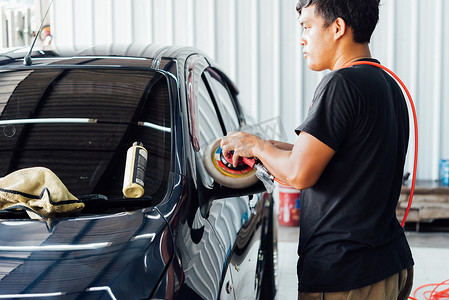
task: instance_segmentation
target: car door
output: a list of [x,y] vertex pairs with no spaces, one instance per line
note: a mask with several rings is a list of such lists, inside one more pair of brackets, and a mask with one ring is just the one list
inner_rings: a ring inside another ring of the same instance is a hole
[[[200,213],[195,214],[195,220],[204,225],[205,233],[210,225],[219,243],[215,244],[205,242],[208,254],[204,258],[207,262],[197,268],[208,274],[208,278],[213,278],[218,290],[211,291],[208,299],[234,299],[246,295],[250,298],[255,298],[256,269],[260,239],[260,215],[256,211],[261,211],[259,197],[245,196],[211,200],[202,199],[202,194],[213,189],[215,181],[207,172],[203,165],[202,159],[205,150],[208,145],[233,130],[238,130],[243,122],[226,80],[221,71],[210,67],[206,59],[196,55],[191,55],[187,60],[185,70],[187,100],[189,115],[189,131],[191,146],[194,150],[195,162],[192,174],[194,185],[198,190],[199,206]],[[238,289],[235,288],[236,284],[232,277],[235,272],[237,277],[248,277],[251,282],[248,286],[239,285]],[[239,253],[238,257],[233,255],[236,249]],[[232,257],[237,257],[237,260],[231,263]],[[221,270],[218,280],[216,273]]]
[[[263,201],[260,200],[260,195],[241,196],[237,199],[233,198],[225,199],[221,199],[223,207],[219,214],[225,217],[221,220],[226,220],[226,224],[217,223],[215,229],[224,247],[228,254],[228,264],[232,280],[232,285],[226,281],[221,294],[222,298],[232,290],[237,298],[255,299],[260,278],[256,271],[258,264],[260,244],[260,221]],[[244,122],[236,97],[237,92],[228,79],[225,74],[218,69],[212,68],[208,68],[202,73],[203,80],[211,97],[211,102],[213,102],[220,124],[225,134],[231,131],[239,130]]]
[[[209,142],[224,135],[217,113],[208,91],[202,78],[202,72],[210,65],[205,58],[197,54],[192,54],[187,57],[185,64],[184,70],[187,119],[185,124],[188,128],[187,140],[189,144],[184,146],[192,152],[192,160],[189,164],[191,173],[189,177],[193,191],[188,195],[197,201],[191,201],[189,206],[184,208],[186,216],[185,221],[181,220],[176,240],[177,250],[180,254],[184,278],[181,289],[180,298],[199,299],[218,299],[222,287],[226,283],[232,288],[232,282],[227,264],[227,253],[219,236],[216,231],[217,223],[227,227],[228,220],[223,219],[222,208],[226,206],[221,200],[213,201],[208,201],[202,198],[202,191],[213,185],[213,180],[204,169],[201,158],[205,148]],[[231,288],[230,293],[225,293],[223,299],[235,299]],[[244,206],[244,202],[240,200],[239,204]],[[195,192],[197,196],[192,195]]]

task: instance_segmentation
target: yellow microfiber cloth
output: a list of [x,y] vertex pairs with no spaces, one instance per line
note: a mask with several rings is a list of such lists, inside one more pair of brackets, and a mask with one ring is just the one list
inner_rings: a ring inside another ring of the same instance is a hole
[[54,218],[67,215],[71,213],[80,211],[84,208],[84,204],[71,194],[59,178],[52,171],[47,168],[41,167],[35,167],[18,170],[7,175],[7,176],[0,178],[0,210],[7,209],[25,209],[30,217],[39,219]]

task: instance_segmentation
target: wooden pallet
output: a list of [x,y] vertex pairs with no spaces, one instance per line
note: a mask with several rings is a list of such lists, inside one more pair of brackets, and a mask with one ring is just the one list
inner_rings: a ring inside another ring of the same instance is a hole
[[[431,222],[437,219],[449,219],[449,186],[444,185],[438,181],[417,181],[415,187],[414,195],[411,207],[406,222],[417,222],[417,230],[419,230],[419,223],[427,222]],[[410,192],[410,185],[404,185],[402,188],[396,211],[397,216],[400,221],[402,220],[408,204]]]

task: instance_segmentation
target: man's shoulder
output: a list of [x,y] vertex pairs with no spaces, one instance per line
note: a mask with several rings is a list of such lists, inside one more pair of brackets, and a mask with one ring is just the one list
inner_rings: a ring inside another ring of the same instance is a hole
[[327,90],[331,89],[340,90],[345,90],[346,92],[353,91],[357,91],[359,93],[366,88],[371,85],[377,86],[376,82],[385,81],[382,69],[375,66],[369,65],[358,65],[345,68],[338,69],[330,72],[325,75],[321,81],[317,89],[320,90]]
[[355,87],[354,82],[357,77],[358,70],[355,74],[354,70],[338,69],[325,74],[321,81],[317,87],[317,91],[342,91],[347,90],[345,91],[351,90]]

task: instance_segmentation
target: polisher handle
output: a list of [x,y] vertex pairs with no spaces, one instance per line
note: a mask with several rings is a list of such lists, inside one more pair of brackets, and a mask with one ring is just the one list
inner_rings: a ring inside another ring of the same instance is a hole
[[252,158],[242,157],[242,161],[247,165],[252,168],[253,168],[256,162],[254,158]]

